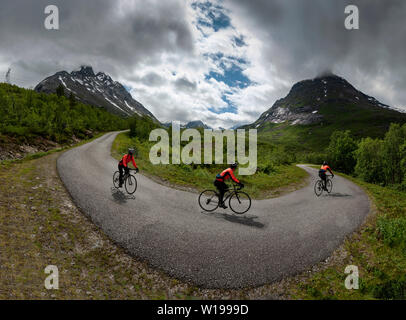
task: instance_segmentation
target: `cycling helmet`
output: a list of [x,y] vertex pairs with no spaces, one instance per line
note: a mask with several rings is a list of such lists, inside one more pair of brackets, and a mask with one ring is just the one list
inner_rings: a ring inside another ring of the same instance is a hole
[[329,164],[325,161],[324,160],[323,165],[327,165]]
[[134,149],[133,148],[129,148],[128,150],[128,154],[133,155],[134,153]]
[[239,163],[233,163],[233,165],[232,163],[230,167],[233,168],[237,168],[238,164]]

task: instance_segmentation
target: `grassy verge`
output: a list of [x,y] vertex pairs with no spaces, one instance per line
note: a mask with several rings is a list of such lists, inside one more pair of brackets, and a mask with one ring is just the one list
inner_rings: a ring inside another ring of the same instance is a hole
[[[299,276],[288,285],[292,298],[307,299],[406,299],[406,277],[405,273],[406,267],[406,193],[364,182],[351,176],[341,175],[353,181],[364,189],[373,201],[373,210],[375,214],[369,216],[366,222],[358,232],[348,238],[340,249],[326,262],[314,267],[316,271],[310,276]],[[360,275],[359,290],[346,290],[344,283],[346,276],[344,270],[347,265],[358,265]]]
[[77,147],[90,142],[104,135],[106,133],[104,132],[103,132],[95,134],[92,138],[85,139],[73,145],[68,145],[58,148],[53,149],[45,152],[39,152],[31,154],[28,155],[23,158],[19,159],[4,160],[0,161],[0,165],[5,165],[13,163],[20,163],[26,161],[42,158],[42,157],[56,153],[58,153],[72,148]]
[[[195,190],[201,191],[207,189],[212,189],[216,175],[227,167],[223,165],[202,166],[198,165],[152,165],[149,160],[149,144],[141,143],[136,139],[130,138],[127,131],[118,135],[113,144],[112,149],[112,156],[119,160],[127,150],[129,146],[136,146],[137,152],[137,156],[136,161],[144,174],[161,183],[170,185],[184,189]],[[239,176],[245,185],[245,190],[254,198],[260,199],[278,196],[283,193],[292,191],[301,187],[306,183],[306,178],[308,175],[304,170],[293,165],[267,165],[264,169],[252,176]],[[261,165],[261,159],[259,159],[259,165]]]

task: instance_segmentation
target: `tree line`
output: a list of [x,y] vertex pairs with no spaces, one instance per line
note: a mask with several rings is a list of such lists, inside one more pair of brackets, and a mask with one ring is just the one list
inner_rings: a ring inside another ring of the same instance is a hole
[[392,124],[383,139],[373,139],[369,137],[365,138],[360,141],[356,141],[351,135],[351,131],[337,131],[332,134],[326,156],[333,168],[347,174],[352,174],[361,178],[365,181],[371,183],[379,184],[384,186],[389,185],[397,185],[406,190],[406,125]]
[[0,134],[22,137],[41,136],[60,143],[64,143],[70,141],[74,135],[79,138],[84,138],[88,135],[89,131],[94,131],[103,132],[107,131],[120,130],[128,128],[128,119],[124,119],[110,113],[101,108],[87,105],[77,102],[72,93],[68,99],[64,96],[63,88],[58,88],[57,94],[50,94],[38,93],[32,90],[24,89],[17,86],[1,83],[0,86]]

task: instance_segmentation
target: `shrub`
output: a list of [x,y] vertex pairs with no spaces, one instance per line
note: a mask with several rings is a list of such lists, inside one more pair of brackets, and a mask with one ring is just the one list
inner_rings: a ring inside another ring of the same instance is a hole
[[378,237],[382,239],[385,245],[392,247],[397,247],[406,248],[406,218],[403,217],[390,219],[385,216],[379,218],[377,222],[377,227]]
[[402,183],[406,169],[402,169],[401,164],[405,161],[403,157],[405,156],[403,150],[403,146],[406,142],[406,124],[402,127],[398,124],[392,124],[383,141],[383,167],[385,178],[387,184],[398,184]]
[[335,169],[347,174],[351,174],[354,170],[356,163],[354,152],[357,148],[357,144],[351,136],[350,131],[335,131],[332,135],[330,139],[330,143],[327,149],[328,157],[329,162]]
[[299,157],[300,161],[304,162],[305,163],[320,164],[327,159],[327,155],[324,153],[317,153],[313,152],[311,153],[305,154]]
[[387,280],[380,284],[373,286],[372,291],[372,295],[377,299],[394,299],[398,300],[406,298],[406,276],[403,274],[400,278]]
[[356,174],[365,181],[371,183],[379,183],[384,182],[383,161],[383,156],[382,152],[383,148],[383,144],[382,140],[376,139],[375,140],[368,137],[369,138],[364,139],[359,143],[357,151],[355,152],[357,160],[357,164],[355,170]]
[[130,119],[129,123],[130,131],[130,137],[136,137],[141,140],[148,140],[149,138],[150,132],[154,129],[158,128],[159,126],[155,123],[148,117],[144,116],[143,117],[135,116]]
[[261,172],[265,174],[269,175],[277,171],[275,167],[272,163],[269,163],[265,164],[259,164],[257,167],[257,172]]

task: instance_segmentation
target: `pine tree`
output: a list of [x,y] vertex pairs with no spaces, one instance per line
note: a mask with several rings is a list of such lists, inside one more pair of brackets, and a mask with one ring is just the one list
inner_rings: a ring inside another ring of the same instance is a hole
[[71,92],[69,96],[69,105],[72,107],[76,105],[76,99],[73,93]]
[[57,88],[56,91],[56,95],[57,93],[58,97],[61,97],[65,95],[64,88],[61,83]]

